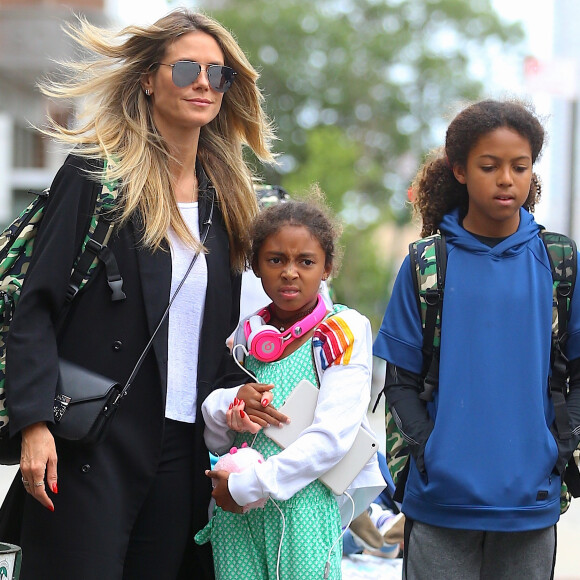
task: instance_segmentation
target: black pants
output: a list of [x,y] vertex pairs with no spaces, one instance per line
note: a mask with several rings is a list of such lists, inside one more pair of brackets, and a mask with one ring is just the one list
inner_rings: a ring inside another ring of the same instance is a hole
[[157,473],[148,496],[133,528],[126,556],[123,576],[124,580],[143,580],[149,578],[153,580],[161,577],[169,579],[177,577],[191,531],[191,518],[193,495],[193,461],[192,456],[193,434],[194,425],[166,419],[162,454]]
[[[197,559],[198,578],[210,578],[190,547],[193,542],[192,513],[195,499],[193,482],[195,470],[194,443],[194,425],[166,420],[161,453],[155,476],[147,478],[149,489],[137,508],[136,515],[128,519],[124,513],[116,513],[111,505],[121,506],[121,510],[134,499],[131,489],[124,488],[125,500],[121,502],[117,496],[112,504],[102,489],[116,489],[102,486],[102,482],[115,476],[117,467],[108,454],[95,451],[96,456],[90,461],[90,479],[71,481],[72,473],[71,460],[59,466],[59,473],[68,472],[59,479],[59,495],[53,496],[55,503],[55,514],[51,513],[27,495],[23,511],[26,524],[23,528],[20,537],[23,554],[21,580],[133,580],[177,580],[184,557]],[[211,552],[205,555],[206,567],[211,567]],[[92,502],[86,501],[89,495],[96,499]],[[77,492],[81,480],[85,486]]]

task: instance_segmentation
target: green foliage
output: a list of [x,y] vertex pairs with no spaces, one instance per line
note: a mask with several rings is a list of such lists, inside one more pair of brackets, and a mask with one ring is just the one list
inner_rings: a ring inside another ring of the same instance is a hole
[[318,183],[326,195],[329,203],[336,212],[341,211],[343,204],[342,199],[344,192],[352,190],[356,187],[356,179],[353,168],[361,154],[359,145],[347,138],[341,128],[334,126],[322,126],[312,129],[309,133],[308,140],[303,148],[305,155],[299,171],[287,175],[284,179],[284,186],[289,191],[297,193],[306,189],[313,183]]
[[385,248],[377,247],[376,242],[376,226],[369,226],[361,236],[361,231],[354,227],[348,227],[343,234],[342,243],[347,250],[338,276],[333,279],[333,287],[336,297],[336,301],[356,308],[368,317],[374,330],[378,330],[380,326],[388,300],[392,283],[392,276],[398,266],[389,261],[386,265],[381,255]]
[[370,242],[377,219],[405,221],[409,216],[404,202],[408,185],[426,151],[442,141],[449,111],[461,102],[481,98],[484,88],[471,67],[474,60],[489,67],[483,55],[490,44],[515,47],[523,35],[520,25],[505,25],[492,10],[489,0],[273,0],[230,0],[216,10],[214,2],[206,9],[234,33],[255,67],[261,72],[260,86],[264,89],[268,111],[279,128],[281,163],[279,169],[266,169],[265,182],[280,183],[292,193],[306,191],[312,182],[318,182],[335,210],[346,219],[344,280],[336,280],[339,299],[371,316],[379,297],[383,297],[390,273],[385,273],[371,254],[382,251]]

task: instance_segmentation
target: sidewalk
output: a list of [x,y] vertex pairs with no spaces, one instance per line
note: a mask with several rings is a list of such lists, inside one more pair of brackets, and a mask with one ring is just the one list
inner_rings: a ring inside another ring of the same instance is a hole
[[558,535],[557,536],[558,545],[557,556],[554,580],[580,580],[580,498],[573,499],[569,509],[561,518],[557,528]]
[[342,580],[400,580],[402,575],[402,558],[392,560],[381,558],[374,556],[360,554],[343,557],[342,564]]

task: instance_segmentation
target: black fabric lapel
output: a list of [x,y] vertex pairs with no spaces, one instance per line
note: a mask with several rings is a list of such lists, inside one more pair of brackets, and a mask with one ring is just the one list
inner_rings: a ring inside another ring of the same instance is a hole
[[[153,334],[169,302],[171,285],[171,255],[168,247],[164,243],[165,251],[161,250],[154,252],[141,248],[137,250],[137,259],[149,332],[149,337]],[[153,348],[158,364],[164,388],[166,387],[168,348],[168,322],[166,318],[154,341]],[[133,226],[133,231],[136,247],[140,246],[138,228]]]

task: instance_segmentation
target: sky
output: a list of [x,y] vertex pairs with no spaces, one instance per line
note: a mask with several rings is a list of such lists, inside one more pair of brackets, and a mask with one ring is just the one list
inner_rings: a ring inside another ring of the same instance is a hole
[[[530,0],[491,0],[493,7],[501,16],[510,21],[520,20],[524,23],[531,41],[531,47],[537,55],[542,56],[550,53],[551,47],[551,36],[549,32],[553,6],[555,0],[542,0],[542,2],[530,2]],[[106,0],[106,4],[110,13],[124,23],[146,24],[151,22],[163,15],[171,8],[181,5],[192,5],[192,2],[181,2],[177,0],[133,0]]]
[[[551,57],[552,45],[551,27],[553,7],[555,0],[545,0],[533,3],[532,9],[530,0],[491,0],[493,8],[507,21],[521,21],[527,34],[526,47],[530,55],[542,60],[547,60]],[[106,0],[106,5],[110,14],[122,24],[143,24],[152,23],[171,9],[180,5],[196,5],[192,2],[176,0],[148,0],[144,2],[140,0]],[[494,68],[494,74],[493,85],[515,93],[521,92],[521,61],[510,61],[509,55],[493,55],[502,66]]]
[[[105,3],[110,14],[124,24],[145,24],[154,22],[155,20],[169,11],[169,3],[165,0],[148,0],[144,2],[143,0],[106,0]],[[176,6],[180,3],[171,3],[171,7]]]

